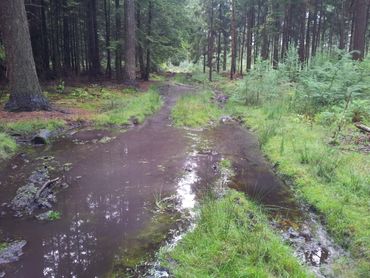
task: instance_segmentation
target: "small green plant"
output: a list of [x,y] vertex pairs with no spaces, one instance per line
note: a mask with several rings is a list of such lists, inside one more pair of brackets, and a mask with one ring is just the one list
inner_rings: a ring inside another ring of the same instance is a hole
[[61,213],[58,211],[49,211],[48,214],[48,219],[52,221],[58,220],[61,219]]
[[8,158],[16,152],[17,146],[16,142],[8,135],[0,132],[0,161]]
[[60,80],[56,88],[57,93],[62,94],[65,92],[65,82],[62,80]]
[[7,248],[8,247],[8,243],[4,242],[0,242],[0,251],[1,251]]

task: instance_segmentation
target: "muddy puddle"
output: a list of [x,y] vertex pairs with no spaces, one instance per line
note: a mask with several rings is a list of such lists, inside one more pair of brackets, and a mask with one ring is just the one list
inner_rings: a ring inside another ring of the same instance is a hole
[[[167,86],[161,89],[165,99],[165,106],[143,125],[123,132],[91,131],[81,131],[61,139],[51,145],[27,150],[1,167],[0,178],[0,221],[1,239],[10,242],[20,240],[27,242],[14,256],[12,263],[0,264],[0,274],[8,277],[104,277],[113,271],[123,276],[133,275],[135,265],[148,258],[169,235],[173,236],[188,225],[183,214],[195,205],[195,196],[192,190],[192,186],[212,179],[197,170],[205,160],[214,158],[209,156],[195,157],[192,148],[194,140],[188,136],[186,131],[173,128],[169,117],[171,108],[181,94],[187,93],[190,89],[185,86]],[[31,207],[14,207],[14,196],[19,196],[19,187],[34,185],[22,200],[27,204],[28,196],[36,196],[41,187],[48,186],[41,193],[49,203],[33,202]],[[54,212],[55,219],[38,220],[34,217],[46,211]],[[55,184],[46,184],[57,177]],[[175,195],[175,200],[167,203]]]

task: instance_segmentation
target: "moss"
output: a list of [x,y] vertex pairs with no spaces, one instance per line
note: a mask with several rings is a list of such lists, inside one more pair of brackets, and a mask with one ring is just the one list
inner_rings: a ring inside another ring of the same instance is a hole
[[217,122],[222,114],[222,110],[215,104],[211,102],[212,93],[209,91],[204,91],[196,94],[192,94],[181,97],[176,104],[173,109],[171,114],[174,124],[179,127],[203,127],[207,125],[211,122]]
[[7,134],[3,133],[0,132],[0,161],[8,158],[14,154],[17,148],[16,142],[9,136]]
[[311,277],[307,271],[292,254],[293,252],[289,247],[283,244],[279,236],[272,231],[260,208],[245,198],[243,194],[231,190],[223,199],[206,199],[201,206],[200,218],[196,228],[185,236],[174,249],[163,249],[160,256],[163,264],[170,269],[171,273],[176,277]]

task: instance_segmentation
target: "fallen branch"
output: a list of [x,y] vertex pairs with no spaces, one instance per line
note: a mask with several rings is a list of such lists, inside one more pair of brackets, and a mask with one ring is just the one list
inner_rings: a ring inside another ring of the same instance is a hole
[[370,133],[370,127],[364,125],[359,123],[356,123],[355,126],[359,129],[365,132]]
[[36,201],[38,199],[39,199],[41,193],[52,184],[58,181],[59,181],[60,178],[59,177],[52,180],[49,180],[46,182],[45,183],[37,192],[35,196]]

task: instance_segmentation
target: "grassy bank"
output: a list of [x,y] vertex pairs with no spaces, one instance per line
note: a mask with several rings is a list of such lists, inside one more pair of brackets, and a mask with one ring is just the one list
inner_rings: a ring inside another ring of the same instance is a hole
[[[232,115],[241,119],[257,133],[262,149],[285,180],[290,181],[298,195],[322,215],[324,224],[336,241],[349,251],[355,260],[353,268],[356,277],[366,277],[370,271],[370,175],[369,136],[359,131],[353,123],[360,122],[370,126],[370,78],[368,74],[370,67],[370,57],[361,63],[354,62],[346,54],[334,55],[322,54],[310,61],[309,65],[302,69],[295,52],[290,52],[284,63],[279,65],[279,70],[272,69],[268,62],[259,61],[243,80],[231,82],[221,78],[212,83],[205,81],[203,83],[214,88],[220,89],[229,94],[230,100],[223,113]],[[200,72],[193,75],[204,80],[208,77]],[[191,80],[192,75],[186,77]]]
[[369,137],[355,128],[354,122],[361,122],[366,124],[370,123],[370,80],[367,74],[370,63],[369,59],[360,64],[354,63],[345,57],[340,60],[324,56],[312,61],[310,66],[302,70],[296,67],[294,72],[290,64],[281,65],[279,70],[273,70],[262,63],[245,80],[237,82],[239,90],[229,91],[232,99],[226,107],[229,113],[243,118],[247,125],[257,132],[262,150],[277,167],[278,172],[287,180],[292,182],[298,194],[324,216],[324,223],[333,237],[345,248],[350,251],[356,262],[354,268],[358,277],[366,277],[370,271],[370,215],[369,211],[370,197],[370,157],[367,152],[370,142]]
[[243,194],[231,190],[223,199],[207,199],[202,203],[199,220],[196,229],[186,235],[174,249],[161,251],[161,259],[164,265],[169,268],[174,277],[309,277],[307,270],[299,264],[291,249],[283,244],[279,236],[272,231],[260,208],[245,198]]

